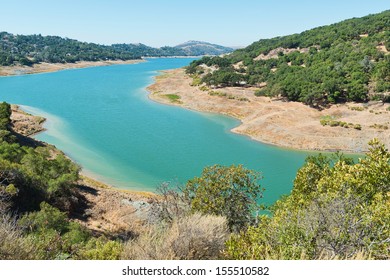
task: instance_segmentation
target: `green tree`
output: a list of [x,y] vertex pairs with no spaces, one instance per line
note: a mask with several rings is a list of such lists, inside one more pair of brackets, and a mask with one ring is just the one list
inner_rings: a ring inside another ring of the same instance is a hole
[[238,231],[246,227],[254,222],[256,211],[260,209],[259,204],[259,200],[262,196],[263,190],[259,184],[261,178],[260,174],[251,170],[245,168],[241,165],[236,166],[234,165],[227,167],[219,165],[214,165],[204,169],[200,177],[196,177],[188,182],[184,190],[184,194],[191,202],[192,210],[200,213],[217,215],[226,217],[228,222],[229,228],[234,231]]

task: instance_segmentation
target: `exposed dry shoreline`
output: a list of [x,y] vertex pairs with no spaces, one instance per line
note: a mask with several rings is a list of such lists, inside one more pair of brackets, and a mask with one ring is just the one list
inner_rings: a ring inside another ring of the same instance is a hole
[[[304,150],[341,151],[359,153],[368,150],[368,142],[373,138],[379,138],[388,148],[390,145],[390,112],[387,105],[380,102],[372,102],[368,104],[359,104],[353,103],[334,105],[327,109],[320,111],[297,102],[287,102],[280,100],[275,100],[265,97],[256,97],[254,94],[255,88],[225,88],[202,91],[199,86],[191,86],[192,79],[185,74],[184,69],[167,70],[161,75],[156,77],[154,84],[148,87],[150,99],[161,103],[179,106],[189,109],[205,112],[219,113],[237,118],[242,122],[239,126],[232,129],[233,132],[250,136],[254,140],[283,147]],[[351,128],[324,126],[319,122],[324,119],[330,119],[348,123],[359,124],[362,130]]]
[[139,63],[145,61],[140,59],[141,60],[128,60],[124,61],[118,60],[98,61],[94,62],[82,61],[74,63],[43,63],[35,64],[32,66],[0,66],[0,76],[7,76],[20,75],[41,73],[61,71],[61,70],[82,68],[102,66],[106,66],[120,64],[132,64]]

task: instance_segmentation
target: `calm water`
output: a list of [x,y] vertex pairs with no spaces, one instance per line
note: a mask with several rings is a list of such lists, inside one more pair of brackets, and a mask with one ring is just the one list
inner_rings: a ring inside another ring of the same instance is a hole
[[282,194],[288,193],[291,189],[295,173],[303,163],[307,153],[282,149],[252,141],[247,137],[233,134],[228,131],[238,124],[237,120],[218,115],[201,113],[156,103],[148,99],[145,87],[153,82],[153,77],[158,74],[158,70],[177,68],[187,65],[192,59],[151,59],[145,63],[70,70],[52,73],[0,78],[0,100],[22,105],[25,110],[49,118],[46,124],[47,131],[36,136],[37,139],[54,144],[82,166],[85,172],[117,187],[141,190],[153,190],[163,181],[176,180],[183,182],[200,174],[204,166],[216,164],[228,165],[235,164],[243,164],[249,168],[261,171],[264,177],[262,184],[266,189],[265,202],[269,203],[274,201]]

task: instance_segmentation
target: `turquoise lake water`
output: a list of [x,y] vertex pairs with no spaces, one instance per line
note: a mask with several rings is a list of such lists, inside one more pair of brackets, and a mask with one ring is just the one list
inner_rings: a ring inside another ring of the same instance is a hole
[[263,202],[272,203],[281,195],[290,192],[295,174],[309,153],[283,149],[253,141],[247,137],[230,133],[230,129],[238,125],[240,121],[220,115],[201,113],[180,108],[156,103],[148,99],[145,87],[153,82],[153,77],[158,75],[158,70],[178,68],[189,64],[194,59],[163,58],[165,59],[151,59],[144,63],[68,70],[58,72],[0,78],[0,100],[22,105],[26,111],[48,118],[45,124],[47,131],[36,136],[37,139],[53,144],[63,151],[83,167],[84,172],[114,186],[121,188],[152,191],[163,181],[177,181],[182,182],[199,175],[205,166],[216,164],[228,165],[235,164],[242,164],[248,168],[261,171],[263,175],[262,186],[266,188]]

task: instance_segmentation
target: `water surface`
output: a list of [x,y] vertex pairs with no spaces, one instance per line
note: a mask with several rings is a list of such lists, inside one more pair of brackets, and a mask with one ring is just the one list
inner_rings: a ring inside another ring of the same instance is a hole
[[192,59],[168,59],[151,59],[144,63],[128,65],[119,65],[60,71],[60,72],[0,78],[0,100],[22,105],[29,112],[47,117],[46,127],[47,131],[36,136],[37,139],[53,144],[62,150],[83,167],[84,172],[112,185],[122,188],[153,191],[163,181],[177,180],[182,182],[199,175],[205,166],[216,164],[228,165],[235,164],[242,164],[251,169],[261,171],[264,177],[261,184],[266,188],[265,202],[270,203],[290,191],[296,171],[303,163],[307,153],[283,149],[253,141],[247,137],[230,133],[230,129],[240,124],[237,120],[225,116],[195,112],[177,107],[159,104],[148,99],[145,87],[152,83],[159,70],[176,68],[188,65]]

